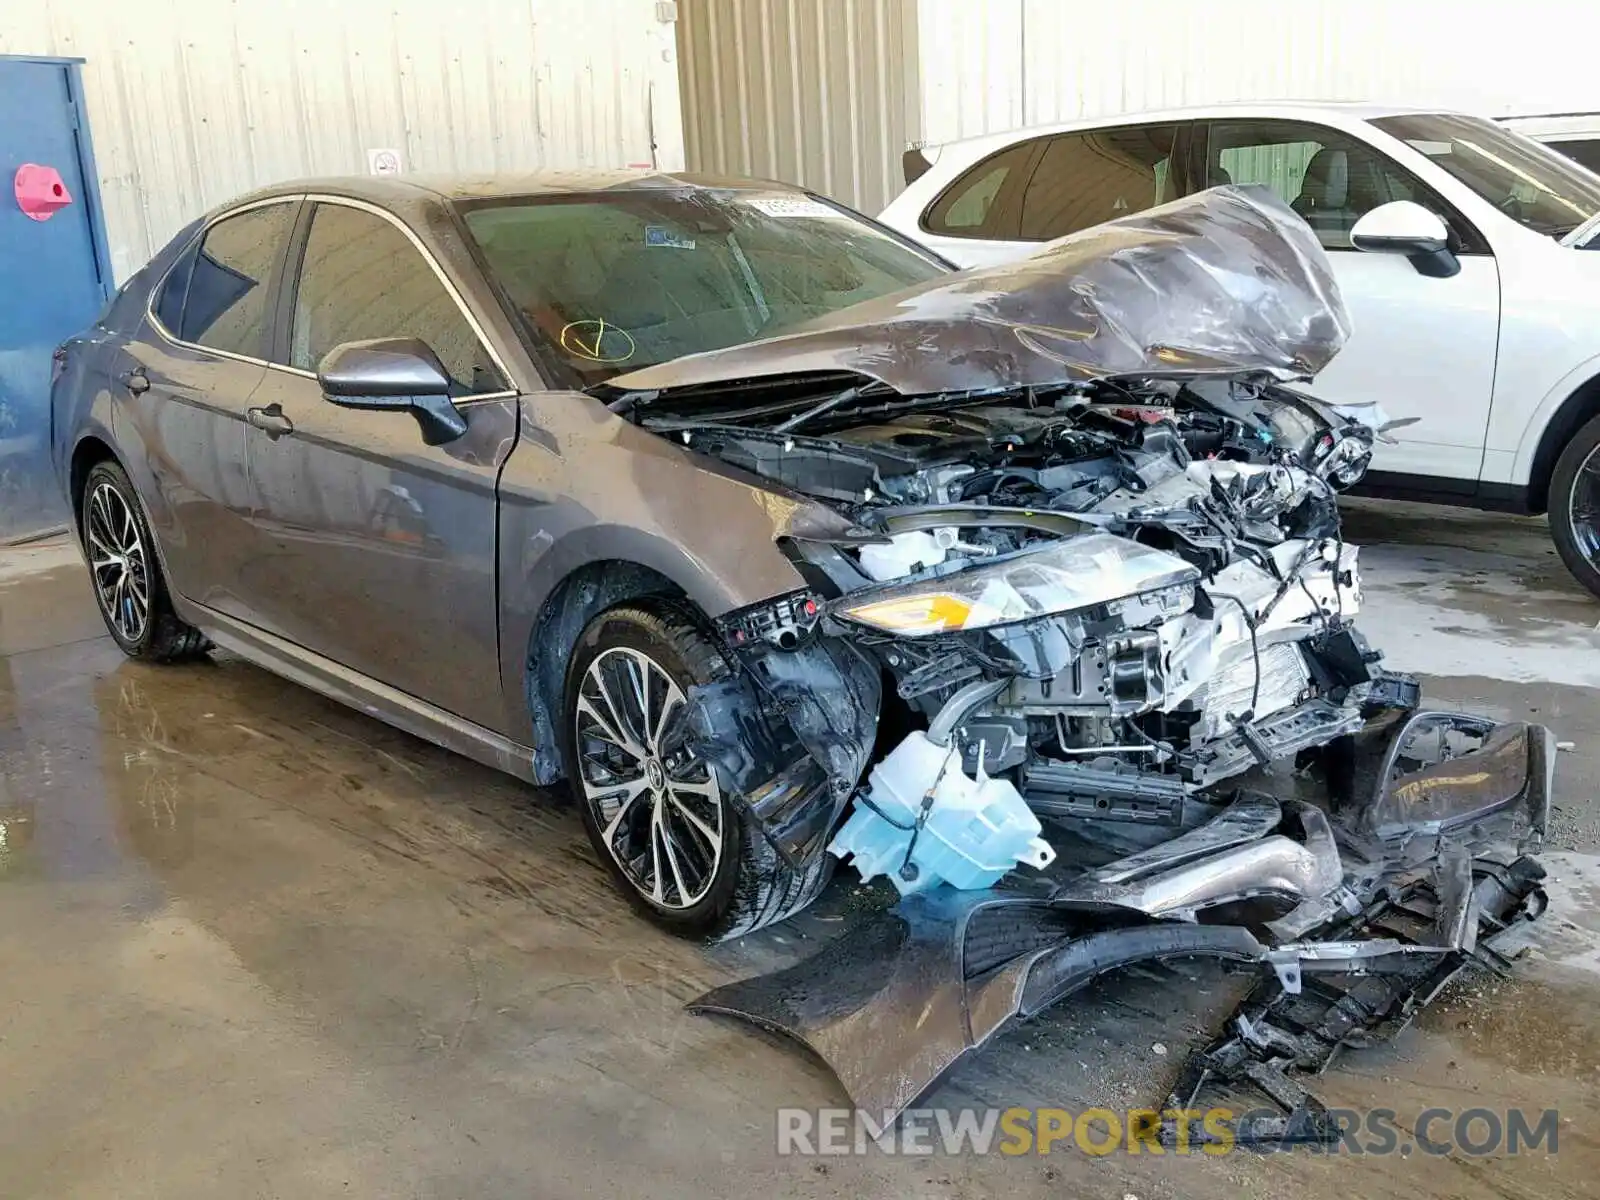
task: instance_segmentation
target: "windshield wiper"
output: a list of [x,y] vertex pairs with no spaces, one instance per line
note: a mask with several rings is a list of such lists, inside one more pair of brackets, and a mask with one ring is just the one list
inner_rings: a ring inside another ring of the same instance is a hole
[[852,386],[808,408],[804,409],[773,427],[774,433],[786,433],[791,432],[807,421],[831,411],[848,403],[859,396],[861,391],[860,386]]

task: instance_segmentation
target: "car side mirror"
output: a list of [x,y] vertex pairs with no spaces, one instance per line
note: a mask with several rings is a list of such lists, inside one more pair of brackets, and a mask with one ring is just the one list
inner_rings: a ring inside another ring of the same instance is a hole
[[1401,254],[1407,256],[1420,274],[1441,278],[1452,277],[1460,271],[1460,262],[1448,247],[1449,233],[1447,225],[1439,215],[1414,202],[1401,200],[1379,205],[1360,217],[1351,230],[1351,242],[1356,249],[1371,253]]
[[342,343],[326,353],[316,372],[325,397],[332,403],[351,409],[411,411],[421,428],[425,443],[434,447],[457,439],[467,431],[467,421],[450,399],[451,381],[439,358],[424,341],[414,338],[386,338]]

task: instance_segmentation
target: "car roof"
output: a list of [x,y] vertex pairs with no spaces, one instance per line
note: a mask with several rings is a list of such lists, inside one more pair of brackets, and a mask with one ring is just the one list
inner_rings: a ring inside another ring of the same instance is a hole
[[1155,109],[1109,116],[1076,118],[1066,122],[1038,125],[952,140],[939,145],[951,147],[1002,147],[1021,138],[1053,133],[1154,123],[1201,120],[1219,117],[1248,117],[1302,119],[1318,114],[1341,117],[1347,120],[1370,120],[1382,117],[1446,111],[1441,109],[1357,101],[1340,101],[1297,99],[1281,99],[1266,101],[1240,101],[1188,107]]
[[613,191],[705,189],[804,192],[795,185],[757,178],[657,171],[649,169],[617,170],[575,169],[481,174],[470,173],[393,176],[342,176],[289,180],[263,188],[229,202],[225,208],[277,196],[322,193],[360,199],[384,207],[412,204],[425,200],[460,201],[536,195],[588,194]]

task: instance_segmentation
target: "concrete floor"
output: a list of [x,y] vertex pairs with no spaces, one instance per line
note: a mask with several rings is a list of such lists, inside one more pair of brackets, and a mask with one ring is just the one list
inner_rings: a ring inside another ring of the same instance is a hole
[[[1446,510],[1364,504],[1350,508],[1347,536],[1366,545],[1367,633],[1397,668],[1426,672],[1430,698],[1502,717],[1536,717],[1576,745],[1561,757],[1550,916],[1513,982],[1467,982],[1392,1046],[1348,1055],[1318,1086],[1329,1103],[1390,1106],[1405,1119],[1428,1105],[1560,1108],[1560,1154],[1519,1158],[1105,1157],[777,1159],[774,1109],[843,1103],[828,1072],[791,1048],[680,1009],[698,991],[807,951],[837,926],[840,903],[794,925],[710,952],[660,935],[633,917],[594,864],[573,811],[521,785],[375,723],[234,659],[168,669],[126,662],[103,634],[74,549],[47,545],[0,554],[0,1195],[19,1197],[622,1196],[1175,1196],[1550,1197],[1592,1195],[1600,1153],[1586,1118],[1600,1096],[1600,803],[1600,607],[1569,582],[1538,523]],[[1134,1106],[1159,1101],[1189,1046],[1208,1038],[1237,995],[1237,980],[1200,969],[1114,978],[1012,1035],[948,1082],[931,1102]]]

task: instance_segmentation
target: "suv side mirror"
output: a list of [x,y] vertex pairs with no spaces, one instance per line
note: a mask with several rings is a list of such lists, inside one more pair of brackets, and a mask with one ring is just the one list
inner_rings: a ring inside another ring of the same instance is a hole
[[1402,200],[1379,205],[1357,220],[1351,231],[1351,243],[1357,250],[1373,253],[1405,254],[1419,273],[1432,277],[1445,278],[1458,274],[1460,262],[1448,247],[1448,227],[1441,217],[1419,204]]
[[425,443],[433,447],[452,441],[466,433],[468,423],[450,399],[451,381],[439,358],[425,342],[415,338],[385,338],[344,343],[331,349],[319,364],[317,377],[326,398],[332,403],[352,409],[410,411],[419,423]]

